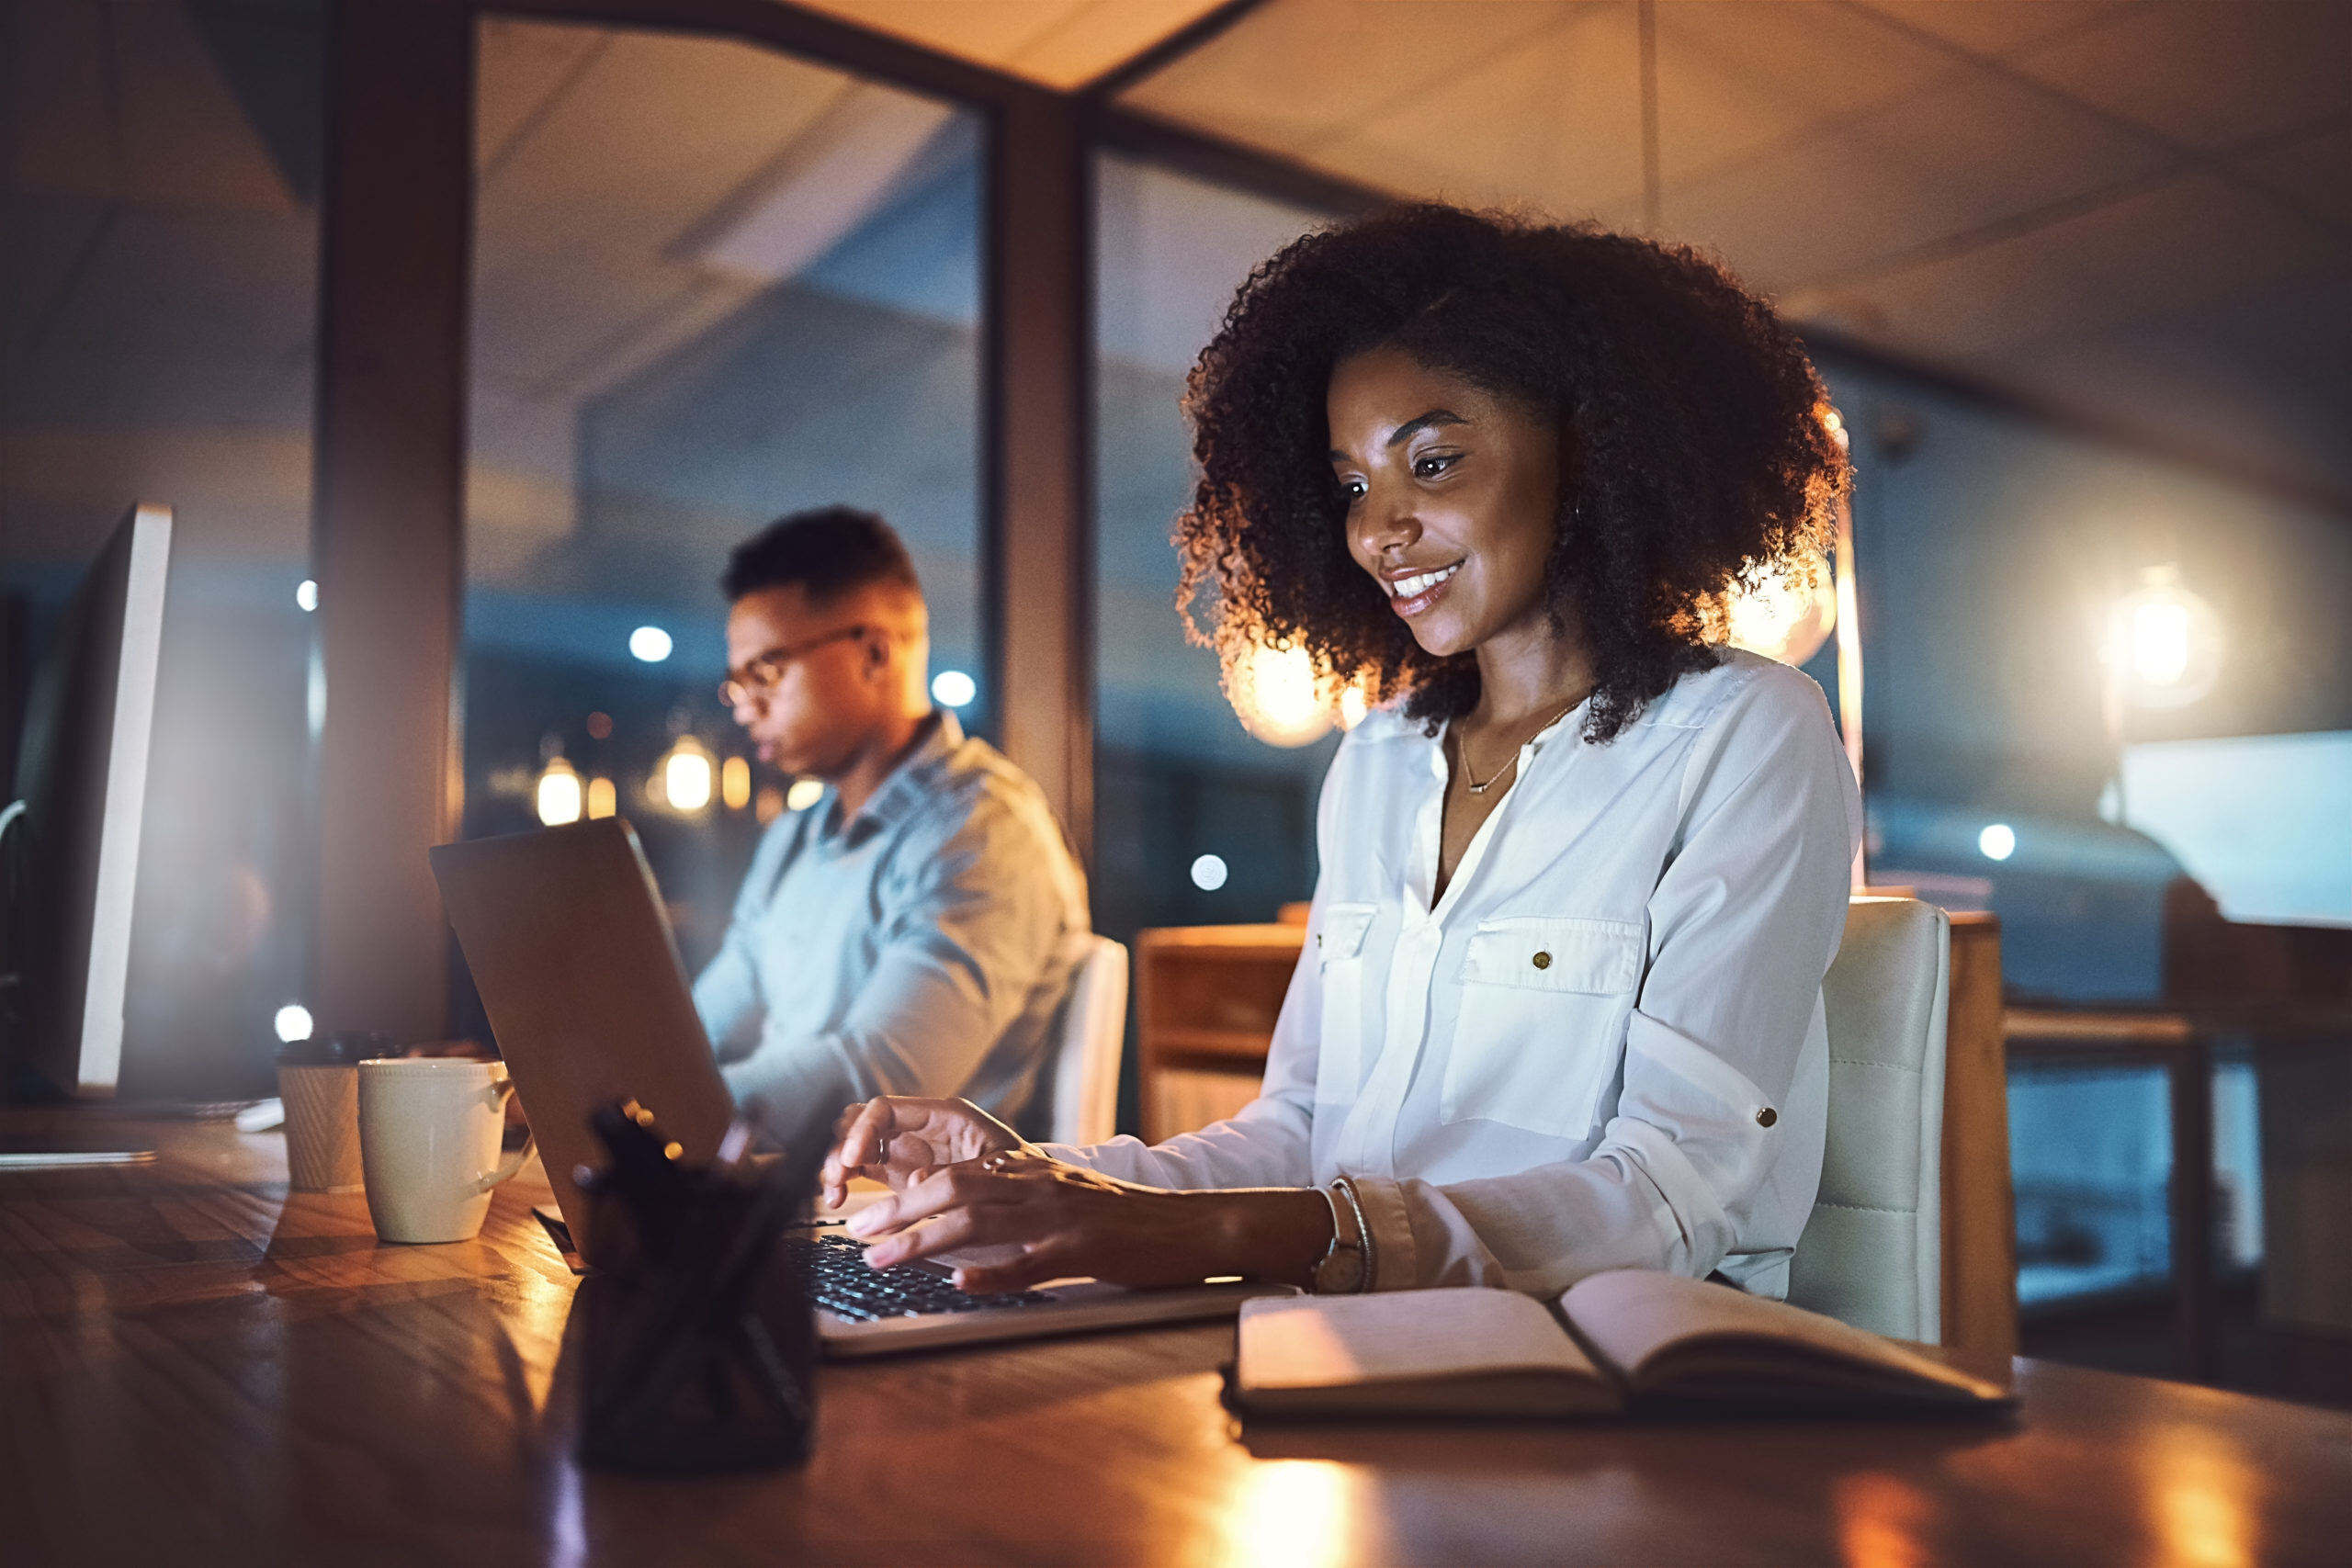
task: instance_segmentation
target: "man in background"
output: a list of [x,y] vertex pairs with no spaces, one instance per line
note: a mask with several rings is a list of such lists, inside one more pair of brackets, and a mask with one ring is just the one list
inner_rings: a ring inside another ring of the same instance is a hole
[[695,983],[695,999],[737,1102],[788,1145],[825,1134],[844,1105],[878,1095],[962,1096],[1008,1121],[1027,1124],[1056,1018],[1085,952],[1090,921],[1084,878],[1038,785],[929,698],[927,609],[910,556],[879,516],[838,506],[786,516],[734,549],[725,572],[729,674],[721,692],[765,764],[827,785],[817,803],[775,819],[759,843],[719,952]]

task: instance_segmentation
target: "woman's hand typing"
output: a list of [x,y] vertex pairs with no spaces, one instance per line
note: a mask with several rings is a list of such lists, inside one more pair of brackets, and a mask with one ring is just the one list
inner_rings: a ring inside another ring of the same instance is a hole
[[948,1253],[986,1249],[986,1260],[967,1260],[955,1272],[957,1285],[974,1292],[1014,1292],[1053,1279],[1084,1275],[1134,1287],[1182,1285],[1223,1275],[1306,1285],[1330,1242],[1332,1222],[1327,1200],[1310,1188],[1172,1192],[1125,1182],[1050,1157],[965,1100],[879,1099],[844,1111],[824,1176],[827,1200],[839,1207],[847,1179],[863,1175],[886,1182],[893,1192],[851,1217],[848,1232],[871,1243],[867,1261],[878,1268]]
[[882,1182],[899,1193],[929,1173],[949,1166],[975,1161],[997,1153],[1032,1148],[1011,1128],[965,1100],[881,1097],[847,1107],[836,1122],[834,1145],[824,1164],[821,1180],[825,1206],[839,1209],[846,1199],[846,1182],[860,1176]]

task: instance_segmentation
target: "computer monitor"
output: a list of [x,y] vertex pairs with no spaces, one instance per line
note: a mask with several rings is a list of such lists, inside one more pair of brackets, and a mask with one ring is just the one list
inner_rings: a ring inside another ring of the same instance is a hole
[[0,988],[12,1068],[29,1071],[56,1090],[87,1098],[112,1094],[120,1072],[133,905],[158,673],[173,516],[169,508],[141,504],[118,525],[81,581],[33,670],[0,842],[0,871],[5,871],[5,988]]

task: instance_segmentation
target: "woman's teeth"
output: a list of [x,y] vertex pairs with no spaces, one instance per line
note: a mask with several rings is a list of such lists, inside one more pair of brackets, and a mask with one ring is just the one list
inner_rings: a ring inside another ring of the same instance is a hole
[[1457,562],[1449,567],[1396,580],[1388,580],[1386,584],[1391,597],[1400,599],[1416,597],[1447,580],[1460,570],[1462,563]]

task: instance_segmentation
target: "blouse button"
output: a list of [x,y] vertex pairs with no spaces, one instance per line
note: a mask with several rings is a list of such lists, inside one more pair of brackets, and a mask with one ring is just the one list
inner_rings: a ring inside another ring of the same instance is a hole
[[1758,1109],[1755,1113],[1755,1121],[1759,1126],[1770,1129],[1777,1123],[1777,1111],[1772,1108],[1768,1106]]
[[1552,956],[1548,952],[1540,951],[1533,954],[1532,961],[1534,967],[1540,970],[1548,969],[1552,962]]

